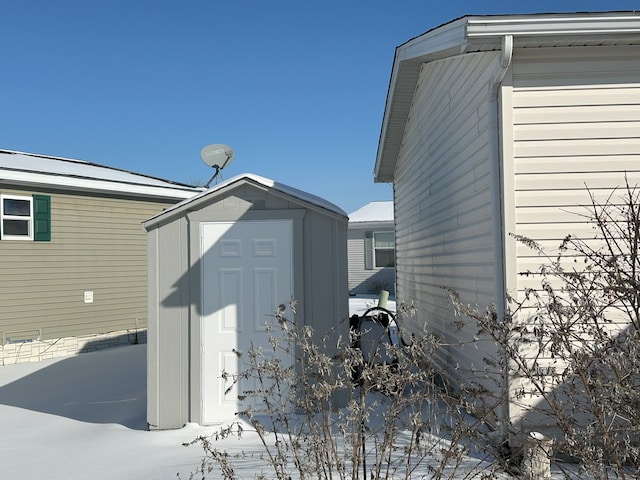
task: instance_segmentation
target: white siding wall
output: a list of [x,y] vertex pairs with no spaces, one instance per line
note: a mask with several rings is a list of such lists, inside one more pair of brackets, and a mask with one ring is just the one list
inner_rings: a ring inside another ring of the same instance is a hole
[[[640,53],[640,47],[592,47],[587,49],[549,49],[525,50],[515,56],[513,71],[514,201],[514,220],[516,233],[535,239],[548,249],[556,248],[563,237],[570,233],[590,238],[594,234],[581,215],[587,214],[590,201],[585,185],[601,200],[605,200],[613,188],[624,186],[625,171],[631,184],[640,183]],[[535,270],[541,259],[524,246],[517,246],[517,271]],[[510,286],[517,282],[520,289],[524,287],[525,278],[509,279]]]
[[[511,125],[507,125],[513,138],[511,191],[505,191],[506,223],[508,230],[536,240],[551,254],[568,233],[591,239],[595,233],[583,218],[589,211],[590,200],[585,184],[599,201],[604,201],[615,187],[623,187],[626,173],[631,185],[640,183],[640,56],[640,47],[589,47],[521,50],[514,55]],[[544,260],[525,246],[513,244],[512,265],[508,268],[507,287],[511,293],[529,287],[540,288],[540,277],[518,276],[518,272],[535,271]],[[512,403],[511,411],[512,421],[520,420],[524,412]],[[532,417],[523,421],[523,429],[534,428],[525,424],[537,421]],[[521,317],[527,321],[526,313]]]
[[[496,173],[497,158],[496,103],[492,89],[498,65],[497,52],[487,52],[460,56],[425,64],[422,69],[405,132],[402,150],[396,168],[394,186],[396,220],[397,296],[399,301],[415,301],[418,314],[408,325],[410,331],[420,331],[425,322],[431,331],[441,334],[447,342],[452,344],[470,339],[471,331],[457,332],[452,322],[453,312],[442,286],[452,287],[461,294],[465,302],[485,305],[494,300],[497,289],[496,272],[498,267],[495,194],[499,185]],[[462,349],[452,347],[443,353],[443,362],[482,366],[481,358],[486,352],[469,347]]]
[[375,227],[355,228],[349,227],[347,241],[348,269],[348,286],[351,293],[361,294],[376,293],[369,290],[377,284],[384,285],[393,295],[395,288],[395,272],[394,268],[379,268],[365,269],[365,235],[366,231],[393,231],[394,226],[392,224],[382,227],[377,226]]

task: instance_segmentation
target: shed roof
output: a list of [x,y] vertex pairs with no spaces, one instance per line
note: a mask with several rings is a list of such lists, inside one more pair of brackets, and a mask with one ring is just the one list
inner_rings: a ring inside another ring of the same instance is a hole
[[240,185],[248,183],[264,189],[268,189],[272,191],[288,197],[292,197],[309,205],[336,215],[347,217],[347,213],[334,204],[314,195],[295,188],[255,174],[246,173],[238,175],[218,184],[211,188],[168,208],[144,222],[145,228],[150,228],[154,225],[171,217],[179,216],[186,212],[203,203],[207,202],[213,197],[224,195],[227,191]]
[[357,223],[380,222],[387,222],[392,223],[394,220],[394,216],[393,201],[373,201],[352,212],[349,216],[349,224]]
[[56,157],[37,154],[4,150],[0,150],[0,181],[18,185],[45,186],[69,190],[90,191],[94,192],[99,191],[114,194],[120,194],[164,198],[179,200],[191,197],[203,189],[191,186],[81,160]]
[[406,123],[422,63],[471,52],[503,50],[503,42],[508,37],[513,48],[552,47],[603,45],[640,45],[640,12],[593,12],[586,13],[480,16],[465,16],[435,28],[409,40],[396,48],[386,101],[374,170],[374,181],[379,182],[392,182],[394,177],[395,164],[400,153]]

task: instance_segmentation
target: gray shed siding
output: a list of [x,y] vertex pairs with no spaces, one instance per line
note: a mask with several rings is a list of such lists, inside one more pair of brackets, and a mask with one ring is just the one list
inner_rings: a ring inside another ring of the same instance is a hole
[[149,276],[148,383],[148,424],[151,429],[181,428],[187,422],[202,423],[201,346],[201,272],[199,226],[201,222],[288,219],[293,219],[293,268],[295,297],[298,302],[296,320],[312,325],[319,336],[334,329],[333,337],[346,334],[349,323],[339,321],[348,319],[347,261],[346,244],[347,218],[306,205],[284,195],[245,183],[213,197],[210,201],[201,203],[185,212],[170,216],[147,228],[148,232]]
[[[396,281],[398,298],[404,301],[415,301],[418,314],[409,320],[408,329],[418,333],[425,323],[429,330],[441,335],[445,343],[453,345],[468,340],[472,332],[458,332],[452,324],[453,312],[443,286],[458,290],[465,302],[483,304],[493,301],[500,286],[497,273],[502,266],[498,250],[499,234],[495,191],[499,190],[496,118],[497,114],[493,85],[498,65],[498,55],[494,52],[463,55],[423,65],[404,134],[404,138],[394,177],[394,194],[396,229]],[[487,350],[449,347],[440,359],[443,364],[481,365]]]
[[[150,230],[147,237],[149,298],[148,299],[149,321],[147,335],[147,377],[148,421],[151,428],[160,425],[182,425],[188,416],[189,406],[185,394],[189,387],[188,375],[189,361],[189,298],[184,297],[189,291],[189,276],[185,275],[189,265],[188,250],[185,245],[180,231],[185,228],[186,222],[181,219],[163,227],[162,236],[159,229]],[[163,322],[161,331],[158,321],[161,309]],[[162,391],[162,398],[156,395],[156,391]],[[171,262],[161,261],[171,257]],[[161,291],[164,302],[160,302]]]

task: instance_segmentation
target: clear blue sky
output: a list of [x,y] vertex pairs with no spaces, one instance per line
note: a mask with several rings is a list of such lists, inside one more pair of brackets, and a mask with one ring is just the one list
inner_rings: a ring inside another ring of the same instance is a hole
[[489,14],[627,10],[640,9],[640,1],[607,0],[593,1],[332,0],[316,1],[294,0],[5,0],[0,3],[2,68],[0,72],[0,148],[87,160],[93,162],[186,183],[205,183],[214,172],[200,161],[199,150],[207,144],[224,143],[234,148],[234,160],[221,176],[226,179],[240,173],[255,173],[320,196],[351,212],[370,201],[392,199],[391,185],[373,183],[372,173],[395,47],[430,29],[466,14]]

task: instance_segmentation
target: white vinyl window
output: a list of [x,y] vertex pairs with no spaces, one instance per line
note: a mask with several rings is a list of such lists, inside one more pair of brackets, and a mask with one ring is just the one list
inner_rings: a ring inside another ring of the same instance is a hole
[[6,195],[0,195],[0,220],[1,238],[4,240],[33,240],[33,198],[29,197]]
[[394,247],[394,232],[373,232],[373,239],[374,265],[377,268],[390,267],[394,267],[395,254]]
[[371,270],[377,268],[395,267],[395,240],[393,231],[380,231],[382,232],[367,231],[365,234],[365,270]]

